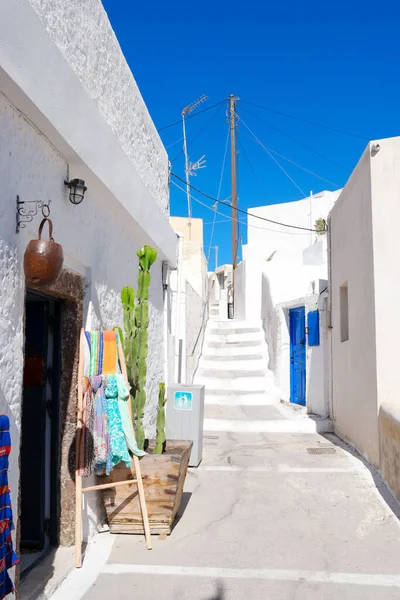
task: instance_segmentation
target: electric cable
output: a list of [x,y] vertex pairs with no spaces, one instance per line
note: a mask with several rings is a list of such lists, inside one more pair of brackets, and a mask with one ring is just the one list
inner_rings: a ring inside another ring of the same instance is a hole
[[285,136],[318,156],[331,163],[341,168],[346,171],[351,173],[352,170],[345,166],[328,157],[299,140],[262,118],[258,115],[242,107],[242,109],[247,113],[281,134],[281,135]]
[[290,114],[275,110],[252,102],[241,99],[241,101],[252,106],[283,116],[299,121],[332,131],[338,133],[348,136],[353,137],[360,139],[364,141],[369,141],[369,138],[360,135],[352,132],[347,132],[343,130],[329,126],[316,122],[300,117],[295,116]]
[[[227,152],[229,140],[229,124],[228,128],[226,141],[223,160],[218,189],[217,196],[218,200],[220,197],[220,195],[225,167]],[[211,231],[208,250],[207,262],[209,262],[214,232],[216,217],[217,212],[215,212],[212,229]]]
[[[240,120],[245,126],[257,142],[269,155],[272,159],[271,153],[276,155],[304,171],[325,182],[328,183],[334,187],[338,188],[342,187],[336,183],[332,182],[297,163],[274,150],[264,145],[254,133],[239,116]],[[276,159],[275,161],[280,167],[287,175],[298,189],[306,196],[293,179],[288,175],[280,164]]]
[[[259,226],[247,223],[243,220],[239,221],[244,225],[251,228],[269,232],[287,235],[294,236],[303,236],[310,234],[307,232],[302,232],[282,231]],[[216,210],[212,207],[191,195],[193,200],[202,206],[210,210],[214,211]],[[216,212],[218,215],[226,217],[226,218],[220,222],[232,222],[232,217],[225,214],[217,210]],[[186,190],[173,181],[170,182],[174,184],[173,185],[186,194]]]
[[[208,111],[217,106],[220,105],[226,101],[226,98],[219,102],[212,105],[201,110],[190,115],[185,117],[186,121],[192,118],[196,117],[205,112]],[[158,132],[159,133],[165,130],[174,126],[182,123],[182,119],[179,120],[168,125],[164,126],[157,130]]]
[[[303,231],[312,232],[318,232],[317,230],[305,227],[288,224],[277,221],[263,217],[242,209],[236,208],[237,211],[248,216],[267,222],[284,227]],[[231,207],[231,203],[226,201],[220,200],[200,190],[191,184],[189,184],[189,187],[198,193],[212,201],[226,206]],[[171,175],[186,185],[186,181],[179,176],[172,172],[171,171]],[[176,183],[171,180],[172,183],[178,187],[180,187]],[[227,216],[225,214],[221,213],[223,216]],[[208,208],[213,209],[207,205]]]

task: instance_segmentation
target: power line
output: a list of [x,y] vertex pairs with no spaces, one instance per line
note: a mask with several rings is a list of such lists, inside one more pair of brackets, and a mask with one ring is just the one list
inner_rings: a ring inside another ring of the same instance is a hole
[[[339,188],[341,187],[338,184],[324,178],[319,175],[286,157],[271,148],[264,145],[254,133],[239,116],[240,120],[243,124],[248,130],[257,142],[272,158],[271,153],[276,155],[304,171],[325,182],[328,183],[334,187]],[[296,183],[286,172],[277,160],[274,159],[275,161],[299,190],[300,190],[306,198],[306,196]]]
[[369,138],[367,138],[358,134],[350,132],[347,132],[343,130],[329,126],[316,122],[300,117],[295,116],[260,105],[255,103],[244,100],[241,101],[245,103],[276,114],[309,124],[348,136],[353,137],[360,139],[364,141],[369,141]]
[[[301,232],[283,231],[262,227],[248,223],[244,220],[240,220],[241,224],[251,228],[281,234],[293,236],[300,236],[309,235],[309,232],[299,233]],[[225,217],[225,219],[217,222],[230,222],[233,220],[231,216],[225,214],[217,210],[205,203],[201,201],[193,196],[191,196],[193,200],[202,206],[208,209],[213,211],[217,214]],[[171,183],[180,190],[185,193],[187,192],[179,185],[175,182],[171,180]]]
[[[186,117],[186,120],[196,117],[203,113],[212,109],[220,105],[226,101],[226,99],[224,99],[219,102],[212,105],[202,110],[192,114]],[[174,126],[179,124],[183,124],[181,119],[177,121],[158,129],[158,133],[159,133]]]
[[[266,198],[268,206],[269,204],[275,213],[275,209],[274,205],[270,203],[268,197],[260,180],[257,175],[247,154],[243,145],[239,139],[239,144],[243,154],[257,183],[258,186],[262,193]],[[297,245],[297,241],[294,236],[299,234],[297,234],[293,232],[283,232],[285,233],[289,233],[294,241]]]
[[347,171],[347,172],[351,172],[351,169],[342,165],[341,164],[326,156],[320,152],[312,148],[303,142],[297,139],[274,125],[273,125],[262,118],[258,115],[250,111],[243,107],[241,108],[247,113],[265,124],[269,127],[273,129],[300,145],[329,162]]
[[[251,217],[268,222],[281,226],[304,231],[313,232],[317,232],[317,230],[315,229],[308,228],[284,223],[263,217],[239,208],[236,208],[237,211]],[[189,184],[189,187],[194,190],[198,193],[207,198],[213,201],[230,207],[232,205],[225,201],[216,198],[200,190],[191,184]],[[171,175],[186,185],[186,181],[179,176],[172,172],[171,171]]]
[[166,149],[166,150],[180,142],[183,141],[184,138],[182,136],[174,142],[170,144],[165,147]]
[[284,173],[287,177],[301,193],[305,199],[306,195],[305,193],[302,189],[296,182],[287,172],[273,155],[270,149],[264,145],[252,131],[240,117],[239,116],[240,120],[246,128],[251,134],[261,147],[265,150],[270,157],[278,166]]
[[[217,195],[218,200],[220,195],[225,167],[227,152],[229,139],[229,135],[230,131],[228,125],[228,129],[225,147],[222,165]],[[209,243],[207,262],[209,262],[213,238],[216,219],[217,211],[215,211]]]

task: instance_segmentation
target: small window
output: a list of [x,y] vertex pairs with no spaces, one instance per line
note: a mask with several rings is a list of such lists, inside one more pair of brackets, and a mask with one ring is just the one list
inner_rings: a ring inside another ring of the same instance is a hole
[[348,297],[348,284],[346,281],[340,288],[340,322],[341,338],[341,342],[346,342],[349,338],[349,320]]

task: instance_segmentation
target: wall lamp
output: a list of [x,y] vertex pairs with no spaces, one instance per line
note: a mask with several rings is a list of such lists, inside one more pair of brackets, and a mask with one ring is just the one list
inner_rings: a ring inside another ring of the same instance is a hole
[[87,192],[87,188],[85,185],[85,181],[80,179],[73,179],[73,180],[64,182],[69,189],[69,199],[72,204],[77,205],[82,203],[86,190]]

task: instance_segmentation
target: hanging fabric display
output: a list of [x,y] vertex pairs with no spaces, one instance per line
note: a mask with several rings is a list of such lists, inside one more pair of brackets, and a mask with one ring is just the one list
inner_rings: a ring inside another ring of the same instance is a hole
[[147,454],[138,448],[133,427],[130,398],[130,392],[124,353],[117,331],[82,331],[80,339],[80,354],[78,380],[78,403],[76,449],[76,465],[75,478],[76,490],[75,565],[80,568],[82,561],[82,494],[89,491],[111,488],[126,484],[125,481],[102,483],[83,487],[82,478],[94,474],[98,476],[109,475],[113,467],[122,462],[131,470],[132,477],[129,481],[129,486],[136,483],[143,520],[147,548],[152,549],[150,529],[140,465],[138,458]]
[[81,441],[83,452],[80,468],[80,475],[86,477],[92,474],[101,475],[109,475],[114,466],[123,461],[128,468],[131,462],[130,452],[134,455],[141,457],[147,454],[138,448],[134,434],[129,407],[130,392],[124,377],[119,371],[117,354],[118,336],[117,331],[85,331],[85,338],[86,342],[84,352],[84,376],[82,380],[83,401]]
[[8,468],[9,456],[11,449],[11,439],[9,431],[9,418],[5,415],[0,415],[0,600],[4,598],[9,594],[14,591],[14,585],[8,573],[9,569],[19,562],[18,558],[13,549],[12,538],[11,532],[14,528],[12,514],[10,495],[8,484]]

